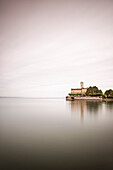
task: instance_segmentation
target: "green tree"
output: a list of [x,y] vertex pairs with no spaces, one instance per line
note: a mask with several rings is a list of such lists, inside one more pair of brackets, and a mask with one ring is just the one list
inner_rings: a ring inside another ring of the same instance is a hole
[[113,90],[111,89],[105,91],[105,96],[106,94],[107,98],[113,98]]
[[108,97],[113,98],[113,89],[110,93],[110,96]]
[[98,87],[94,86],[92,87],[90,86],[87,90],[86,95],[89,96],[102,96],[103,94],[102,90],[99,90]]

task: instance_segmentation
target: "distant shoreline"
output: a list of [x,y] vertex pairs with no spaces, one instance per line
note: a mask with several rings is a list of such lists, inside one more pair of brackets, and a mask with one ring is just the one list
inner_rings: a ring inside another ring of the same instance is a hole
[[21,98],[25,99],[23,98],[28,99],[64,99],[64,97],[10,97],[2,96],[4,97],[0,96],[0,98],[20,98],[21,100]]

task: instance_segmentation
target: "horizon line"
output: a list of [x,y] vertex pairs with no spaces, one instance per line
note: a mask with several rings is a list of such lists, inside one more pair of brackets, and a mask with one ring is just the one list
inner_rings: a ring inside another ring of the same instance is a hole
[[45,99],[49,98],[47,99],[51,98],[49,99],[53,98],[51,99],[56,98],[66,98],[64,97],[24,97],[20,96],[22,97],[16,96],[12,97],[14,96],[0,96],[0,98],[29,98],[40,99],[44,99],[47,98]]

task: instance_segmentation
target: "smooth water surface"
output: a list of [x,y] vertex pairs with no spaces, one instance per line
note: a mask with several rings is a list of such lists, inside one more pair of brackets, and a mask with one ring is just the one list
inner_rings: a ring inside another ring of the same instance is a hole
[[16,98],[0,98],[0,153],[2,165],[2,169],[21,169],[34,169],[32,168],[41,169],[66,169],[73,170],[90,169],[99,170],[97,169],[108,170],[113,169],[113,102],[86,101],[86,100],[69,101],[65,101],[65,99],[38,99]]

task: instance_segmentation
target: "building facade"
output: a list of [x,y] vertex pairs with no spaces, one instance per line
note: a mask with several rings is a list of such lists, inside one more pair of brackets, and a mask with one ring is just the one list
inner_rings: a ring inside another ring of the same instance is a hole
[[71,89],[71,94],[79,94],[86,95],[87,89],[88,88],[83,88],[83,84],[85,83],[81,82],[80,83],[81,88],[75,89]]

